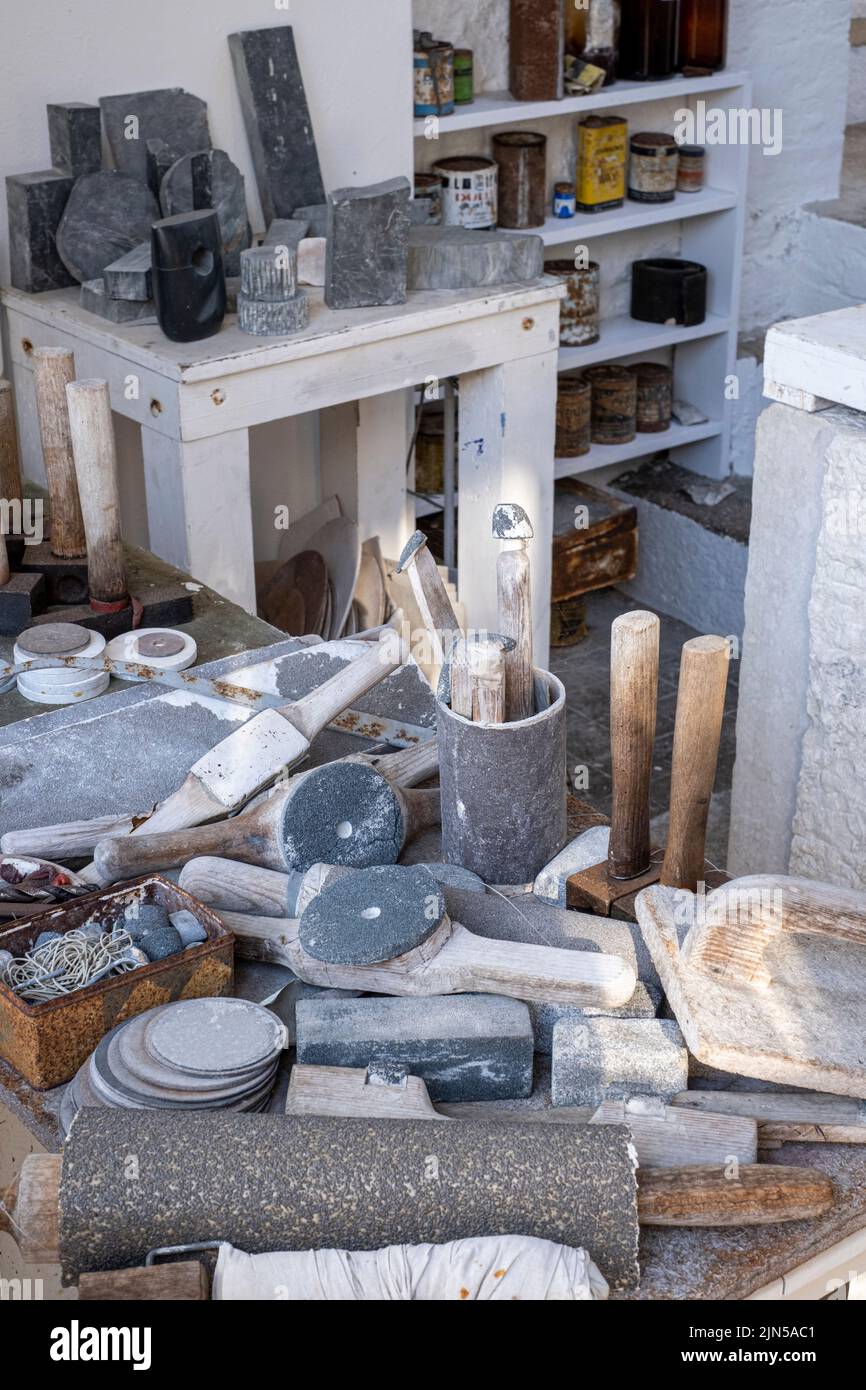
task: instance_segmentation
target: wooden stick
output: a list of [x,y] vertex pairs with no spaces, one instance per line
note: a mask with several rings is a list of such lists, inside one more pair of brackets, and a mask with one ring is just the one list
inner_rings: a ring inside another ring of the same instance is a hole
[[52,554],[62,558],[76,558],[86,555],[86,543],[71,439],[66,387],[75,380],[74,353],[70,350],[58,347],[39,347],[33,351],[35,393],[50,509]]
[[451,707],[453,711],[475,722],[500,724],[505,722],[506,696],[506,658],[500,643],[490,639],[460,638],[453,649],[451,669]]
[[190,1260],[95,1273],[85,1273],[80,1276],[78,1291],[78,1301],[210,1301],[210,1283],[205,1265],[194,1259]]
[[507,723],[530,718],[535,712],[534,699],[531,580],[527,541],[507,542],[497,561],[498,621],[501,635],[514,639],[515,647],[505,654],[505,710]]
[[14,391],[11,381],[0,378],[0,498],[7,502],[23,498],[23,484],[21,472],[15,416]]
[[426,537],[420,532],[416,532],[406,546],[398,566],[398,574],[407,571],[419,610],[432,641],[432,653],[437,664],[441,663],[451,644],[452,635],[456,636],[460,631],[459,624],[435,560],[428,550]]
[[611,633],[611,683],[610,716],[613,792],[608,874],[615,879],[632,879],[647,872],[651,859],[650,818],[650,786],[656,725],[659,660],[660,621],[654,613],[639,611],[621,615],[613,623]]
[[74,460],[87,543],[91,603],[114,605],[122,603],[128,595],[121,531],[115,442],[108,383],[102,379],[71,382],[66,388]]
[[5,535],[0,527],[0,586],[7,584],[11,576],[6,540]]
[[217,857],[200,857],[188,861],[179,877],[179,886],[202,903],[223,911],[229,911],[263,917],[282,918],[300,917],[304,909],[326,884],[353,871],[342,866],[315,865],[302,876],[302,883],[298,885],[299,874],[288,874]]
[[703,879],[707,821],[717,765],[729,664],[729,644],[722,636],[704,636],[688,642],[683,646],[673,749],[670,817],[668,839],[661,877],[662,885],[696,891],[698,882]]
[[686,1227],[722,1227],[768,1225],[778,1222],[811,1219],[823,1215],[833,1206],[835,1198],[832,1181],[824,1173],[806,1168],[759,1164],[734,1167],[713,1166],[643,1169],[638,1172],[638,1213],[641,1226]]
[[866,1144],[866,1103],[858,1099],[815,1093],[766,1093],[685,1091],[674,1096],[673,1105],[678,1108],[753,1119],[757,1122],[759,1148],[777,1147],[784,1142]]

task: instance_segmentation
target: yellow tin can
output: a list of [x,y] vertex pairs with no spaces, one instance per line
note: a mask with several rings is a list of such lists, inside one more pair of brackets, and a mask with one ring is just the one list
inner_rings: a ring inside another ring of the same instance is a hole
[[578,130],[577,205],[578,212],[594,213],[623,206],[626,192],[626,169],[628,146],[628,124],[625,118],[614,116],[591,116],[580,122]]

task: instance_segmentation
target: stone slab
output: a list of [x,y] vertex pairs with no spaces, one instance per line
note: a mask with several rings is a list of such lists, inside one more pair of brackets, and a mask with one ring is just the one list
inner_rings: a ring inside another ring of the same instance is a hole
[[267,223],[274,218],[291,218],[299,204],[324,202],[324,189],[315,139],[291,25],[282,25],[263,29],[245,31],[228,36],[230,51],[262,207]]
[[403,304],[407,297],[407,266],[412,188],[408,179],[401,177],[372,185],[334,190],[328,197],[328,223],[325,289],[325,303],[333,309]]
[[300,289],[291,299],[274,301],[251,300],[240,291],[237,296],[238,327],[244,332],[257,336],[285,336],[299,332],[308,326],[309,318],[308,296]]
[[261,243],[266,246],[283,245],[297,252],[302,240],[310,234],[310,224],[307,218],[276,218],[271,221]]
[[152,299],[152,267],[151,244],[147,240],[105,268],[104,276],[105,290],[110,298],[142,302]]
[[544,274],[544,244],[540,237],[533,235],[506,235],[496,232],[473,231],[457,227],[414,225],[409,232],[408,285],[409,290],[472,288],[536,280]]
[[300,1001],[297,1007],[297,1061],[307,1064],[364,1068],[372,1064],[402,1067],[425,1081],[432,1101],[450,1102],[527,1097],[532,1091],[533,1039],[528,1007],[520,1001],[485,994],[447,997],[409,998],[368,998],[349,1001],[324,999]]
[[326,254],[327,242],[324,237],[306,237],[300,243],[298,249],[298,279],[301,284],[316,287],[324,287],[326,278]]
[[98,106],[79,102],[51,103],[46,106],[52,167],[77,177],[83,174],[98,171],[102,167],[100,110]]
[[159,219],[159,206],[144,182],[115,171],[101,171],[86,175],[77,180],[67,202],[57,233],[57,249],[67,270],[81,283],[102,278],[105,268],[149,239],[153,223]]
[[567,884],[568,878],[607,860],[610,834],[608,826],[596,826],[585,831],[569,843],[538,875],[534,884],[534,896],[563,909],[567,904]]
[[6,181],[10,258],[10,279],[13,286],[28,293],[39,293],[73,286],[77,282],[62,261],[57,248],[56,234],[75,181],[73,176],[52,169],[39,172],[8,176]]
[[594,1008],[576,1008],[572,1006],[548,1003],[532,1003],[528,1005],[532,1022],[535,1041],[535,1051],[545,1055],[552,1054],[554,1030],[560,1019],[578,1023],[590,1018],[600,1017],[622,1019],[650,1019],[655,1018],[661,999],[660,991],[639,981],[631,1000],[626,1004],[617,1009]]
[[218,216],[222,239],[225,275],[235,276],[239,274],[241,253],[250,246],[252,235],[248,218],[244,177],[224,150],[204,150],[182,156],[166,172],[161,182],[159,199],[165,217],[184,212],[213,208]]
[[148,141],[162,140],[177,159],[183,155],[210,148],[211,142],[208,126],[207,103],[178,87],[99,97],[105,134],[116,169],[146,183],[148,175]]
[[153,194],[159,198],[162,181],[168,171],[179,157],[178,152],[171,148],[164,139],[157,138],[146,140],[146,181]]
[[688,1054],[678,1026],[669,1020],[594,1018],[574,1020],[563,1018],[554,1026],[552,1060],[552,1097],[554,1106],[597,1106],[606,1100],[624,1099],[637,1095],[657,1096],[668,1102],[688,1084]]
[[113,298],[107,293],[105,280],[101,278],[82,283],[80,297],[81,307],[107,321],[115,324],[135,322],[142,323],[157,323],[156,308],[152,300],[140,301],[123,298]]
[[308,235],[314,237],[327,237],[328,207],[327,202],[314,204],[294,209],[293,218],[297,220],[305,220],[308,224]]

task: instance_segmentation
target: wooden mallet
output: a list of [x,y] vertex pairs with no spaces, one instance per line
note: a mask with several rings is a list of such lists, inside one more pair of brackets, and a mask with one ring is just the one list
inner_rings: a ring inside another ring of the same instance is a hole
[[57,347],[38,347],[33,352],[35,393],[43,457],[47,481],[51,527],[50,545],[53,556],[67,559],[84,557],[87,550],[71,436],[67,389],[75,380],[74,353],[69,349]]
[[513,722],[529,718],[535,713],[534,692],[531,583],[528,543],[535,535],[530,520],[523,508],[513,503],[501,503],[494,509],[492,525],[493,538],[502,542],[502,550],[497,560],[498,621],[501,634],[514,640],[514,647],[505,656],[505,721]]
[[123,610],[129,604],[128,589],[122,540],[115,440],[108,383],[103,380],[82,380],[66,384],[70,434],[79,494],[87,542],[90,600],[91,607],[97,614]]
[[435,561],[428,548],[426,536],[420,531],[416,531],[405,546],[397,565],[397,573],[407,573],[423,620],[432,641],[434,658],[437,663],[444,663],[450,652],[453,642],[460,634],[460,626]]

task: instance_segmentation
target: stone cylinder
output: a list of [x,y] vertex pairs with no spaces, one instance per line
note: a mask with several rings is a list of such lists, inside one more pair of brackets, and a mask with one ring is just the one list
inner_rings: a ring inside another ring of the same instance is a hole
[[492,140],[493,154],[498,166],[498,226],[510,229],[524,229],[543,226],[546,216],[546,159],[547,137],[541,133],[526,131],[509,131],[495,135]]
[[536,714],[526,720],[501,724],[472,723],[439,701],[438,713],[443,859],[475,872],[489,884],[506,886],[532,883],[542,868],[561,850],[567,839],[566,800],[566,745],[565,688],[553,674],[535,670]]
[[592,442],[596,444],[615,445],[629,442],[636,438],[637,378],[628,368],[616,365],[605,364],[586,369],[585,375],[591,384],[592,394]]
[[630,367],[637,380],[637,402],[636,425],[637,433],[654,433],[666,431],[670,428],[671,422],[673,391],[673,373],[671,368],[663,364],[643,361]]
[[584,346],[597,342],[600,335],[600,269],[597,263],[592,262],[585,268],[576,268],[572,260],[556,259],[545,263],[545,273],[554,276],[562,281],[566,288],[566,296],[560,303],[560,344],[564,346]]
[[569,458],[582,456],[589,452],[591,445],[591,414],[592,392],[590,382],[580,375],[561,375],[558,384],[555,454],[559,458]]

